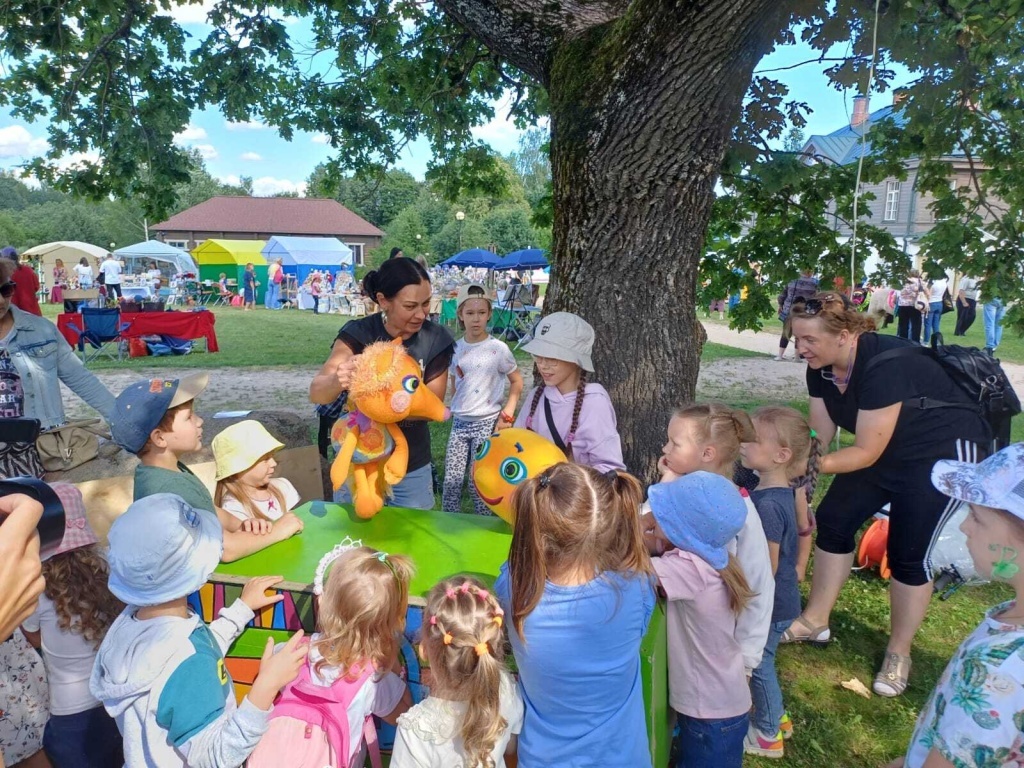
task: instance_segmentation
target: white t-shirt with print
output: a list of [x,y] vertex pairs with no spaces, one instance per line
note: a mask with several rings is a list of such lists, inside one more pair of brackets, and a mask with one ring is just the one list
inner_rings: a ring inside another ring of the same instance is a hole
[[[470,768],[463,757],[460,733],[468,703],[429,697],[399,717],[398,726],[391,762],[391,768]],[[505,768],[504,753],[512,736],[521,732],[524,714],[524,703],[517,685],[509,673],[502,671],[499,690],[499,711],[508,724],[490,753],[496,768]]]
[[97,653],[97,648],[83,638],[80,634],[62,630],[58,625],[58,618],[53,602],[45,594],[40,596],[37,609],[22,625],[30,632],[40,632],[44,663],[49,683],[51,715],[72,715],[98,707],[101,703],[91,694],[89,685],[90,677]]
[[455,393],[451,403],[451,414],[461,419],[476,421],[495,417],[500,411],[504,401],[505,388],[508,375],[517,369],[517,364],[511,351],[505,343],[490,336],[482,341],[470,344],[463,338],[457,342],[449,371],[455,383]]
[[[280,519],[284,513],[294,508],[300,502],[300,497],[294,486],[286,478],[273,478],[270,482],[270,486],[277,489],[283,496],[286,508],[281,509],[276,499],[272,498],[264,501],[254,499],[253,503],[267,520],[274,521]],[[222,501],[221,507],[233,516],[243,521],[249,520],[253,517],[248,511],[243,503],[234,496],[227,494]]]
[[[382,717],[387,716],[398,706],[407,687],[405,682],[396,674],[390,671],[380,675],[371,675],[353,698],[347,711],[350,737],[350,753],[346,765],[363,765],[363,759],[353,763],[352,759],[359,749],[366,751],[362,741],[358,736],[363,733],[364,720],[371,715]],[[335,683],[343,672],[339,667],[324,666],[317,672],[316,665],[323,657],[314,645],[320,636],[318,632],[310,638],[310,649],[308,659],[311,681],[318,686],[329,687]]]
[[949,663],[918,718],[905,760],[905,768],[922,768],[932,748],[954,766],[979,766],[978,757],[985,756],[984,765],[1018,765],[1009,755],[1021,755],[1024,750],[1024,627],[1000,621],[997,616],[1016,604],[1010,601],[993,608],[975,631],[962,643]]

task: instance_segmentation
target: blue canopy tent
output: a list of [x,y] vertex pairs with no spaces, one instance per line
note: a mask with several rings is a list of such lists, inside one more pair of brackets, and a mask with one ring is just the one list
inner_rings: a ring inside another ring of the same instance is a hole
[[469,267],[481,267],[489,269],[493,269],[500,259],[497,255],[489,251],[478,248],[474,248],[459,253],[442,262],[442,266]]
[[335,237],[300,237],[274,236],[269,240],[262,250],[262,254],[269,264],[278,258],[282,258],[282,265],[286,274],[294,275],[301,286],[312,271],[327,271],[334,273],[342,266],[352,265],[352,250]]
[[527,270],[542,269],[550,265],[542,249],[525,249],[509,253],[501,258],[492,268],[498,271],[513,270]]
[[124,262],[125,274],[136,274],[142,272],[152,262],[156,262],[165,276],[170,277],[176,274],[192,273],[198,275],[198,267],[189,253],[183,250],[156,240],[148,240],[118,249],[113,252],[116,257]]

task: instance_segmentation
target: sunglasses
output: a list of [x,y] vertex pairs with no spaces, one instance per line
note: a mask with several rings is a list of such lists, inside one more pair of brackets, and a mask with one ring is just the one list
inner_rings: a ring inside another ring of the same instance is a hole
[[803,307],[796,310],[798,312],[806,316],[813,317],[819,314],[828,304],[836,302],[842,302],[844,309],[848,307],[846,295],[841,294],[827,294],[823,296],[811,298],[806,301]]
[[13,294],[16,288],[16,284],[14,281],[10,281],[0,286],[0,295],[4,298],[10,298]]

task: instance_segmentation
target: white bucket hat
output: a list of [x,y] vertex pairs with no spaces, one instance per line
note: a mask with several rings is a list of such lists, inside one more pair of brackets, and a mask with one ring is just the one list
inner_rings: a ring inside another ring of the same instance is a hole
[[591,355],[595,336],[592,326],[575,314],[564,312],[556,312],[542,318],[535,330],[533,339],[522,348],[532,355],[578,364],[583,370],[593,373],[594,369]]

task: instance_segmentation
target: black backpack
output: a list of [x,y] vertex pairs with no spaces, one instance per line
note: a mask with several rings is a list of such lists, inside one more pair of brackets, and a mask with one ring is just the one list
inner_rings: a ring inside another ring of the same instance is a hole
[[867,367],[867,372],[884,361],[909,355],[925,355],[937,361],[960,389],[968,395],[972,404],[940,401],[925,397],[914,400],[913,406],[923,410],[936,408],[955,407],[972,409],[979,413],[990,426],[993,439],[993,452],[1010,445],[1011,418],[1021,413],[1021,403],[998,359],[977,348],[943,344],[941,334],[933,334],[932,347],[909,346],[890,349],[872,358]]

